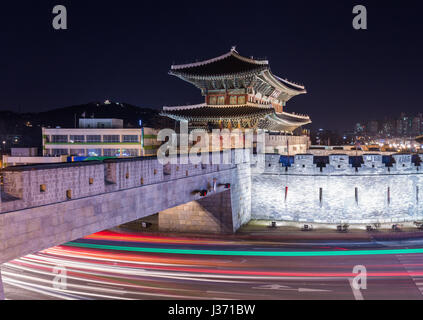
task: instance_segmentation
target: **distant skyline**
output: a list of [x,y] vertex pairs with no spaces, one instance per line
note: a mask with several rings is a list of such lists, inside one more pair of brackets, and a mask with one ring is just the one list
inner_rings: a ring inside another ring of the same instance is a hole
[[[0,110],[35,112],[107,99],[158,109],[165,105],[176,105],[203,102],[200,91],[189,84],[169,75],[168,71],[173,63],[185,63],[215,57],[227,52],[234,45],[242,55],[268,59],[274,74],[306,86],[308,94],[293,98],[287,105],[286,111],[311,115],[314,128],[349,130],[356,123],[382,118],[386,115],[395,116],[401,112],[415,114],[422,111],[421,94],[421,76],[423,72],[423,57],[421,6],[418,1],[385,1],[381,3],[373,1],[327,1],[320,3],[308,1],[240,2],[190,2],[163,2],[145,3],[125,0],[115,3],[93,0],[88,2],[60,1],[68,10],[68,30],[58,31],[52,28],[52,8],[59,3],[47,0],[40,2],[26,1],[2,4],[0,16],[0,38],[2,42],[0,55]],[[352,8],[358,4],[366,5],[368,12],[368,30],[357,31],[352,28]]]

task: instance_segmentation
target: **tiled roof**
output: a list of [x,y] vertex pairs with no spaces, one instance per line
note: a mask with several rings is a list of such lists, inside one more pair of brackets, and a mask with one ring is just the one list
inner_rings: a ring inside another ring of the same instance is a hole
[[301,85],[295,84],[285,79],[283,79],[277,76],[274,76],[277,80],[281,82],[283,85],[292,90],[299,91],[305,91],[305,87]]
[[270,108],[266,107],[261,108],[259,107],[248,106],[224,107],[218,107],[204,106],[198,108],[190,109],[170,110],[166,110],[161,113],[164,115],[173,118],[184,119],[188,120],[193,119],[198,120],[217,119],[215,120],[224,119],[231,119],[250,118],[254,118],[263,117],[274,112],[274,110]]
[[269,68],[267,61],[260,61],[240,56],[235,50],[231,50],[228,54],[210,60],[184,65],[178,65],[172,66],[170,73],[175,75],[196,76],[221,76],[225,75],[255,72],[259,72]]
[[311,122],[310,121],[310,118],[307,116],[301,116],[293,114],[285,113],[277,113],[276,116],[278,118],[285,121],[288,121],[292,123],[302,123],[302,124]]

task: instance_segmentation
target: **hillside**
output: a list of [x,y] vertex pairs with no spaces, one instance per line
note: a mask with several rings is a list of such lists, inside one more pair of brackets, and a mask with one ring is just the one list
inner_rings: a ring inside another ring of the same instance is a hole
[[65,107],[39,113],[18,113],[11,111],[0,111],[0,137],[4,140],[8,140],[8,147],[14,141],[10,136],[19,136],[19,142],[14,146],[33,146],[41,147],[42,142],[41,137],[41,127],[52,127],[73,128],[78,126],[78,119],[83,117],[90,118],[114,118],[123,119],[125,127],[134,128],[139,127],[139,120],[142,120],[143,126],[148,127],[161,128],[174,127],[174,122],[167,118],[160,116],[158,110],[147,108],[143,108],[123,103],[108,103],[93,102],[87,104]]

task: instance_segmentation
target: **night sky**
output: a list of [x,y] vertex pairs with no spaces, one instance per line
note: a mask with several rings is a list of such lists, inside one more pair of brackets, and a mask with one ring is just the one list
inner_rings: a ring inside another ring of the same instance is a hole
[[[0,6],[0,110],[32,112],[108,99],[144,107],[160,108],[165,105],[195,104],[203,101],[199,90],[179,79],[168,75],[171,64],[192,62],[210,58],[226,53],[234,44],[241,55],[269,59],[274,74],[305,85],[309,93],[289,101],[286,111],[310,114],[314,128],[350,130],[356,121],[383,119],[383,115],[397,115],[401,111],[411,113],[423,112],[422,104],[423,44],[423,14],[418,1],[278,1],[272,2],[260,1],[244,2],[224,1],[98,1],[46,1],[3,1]],[[368,31],[357,31],[352,28],[352,7],[359,4],[366,5],[368,12]],[[52,8],[58,4],[66,5],[68,12],[68,30],[58,31],[52,28]]]

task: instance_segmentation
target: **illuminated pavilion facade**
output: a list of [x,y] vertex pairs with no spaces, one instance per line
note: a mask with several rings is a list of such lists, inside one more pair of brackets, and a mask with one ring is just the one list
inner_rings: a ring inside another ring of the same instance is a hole
[[230,52],[218,57],[209,60],[183,65],[173,65],[169,73],[196,86],[205,98],[204,103],[196,105],[171,107],[164,107],[161,114],[178,121],[189,122],[189,129],[232,129],[236,128],[243,129],[262,129],[274,132],[292,133],[296,129],[307,124],[311,123],[309,116],[290,113],[284,111],[287,102],[293,97],[306,93],[305,87],[294,83],[273,74],[268,61],[243,57],[233,47]]

